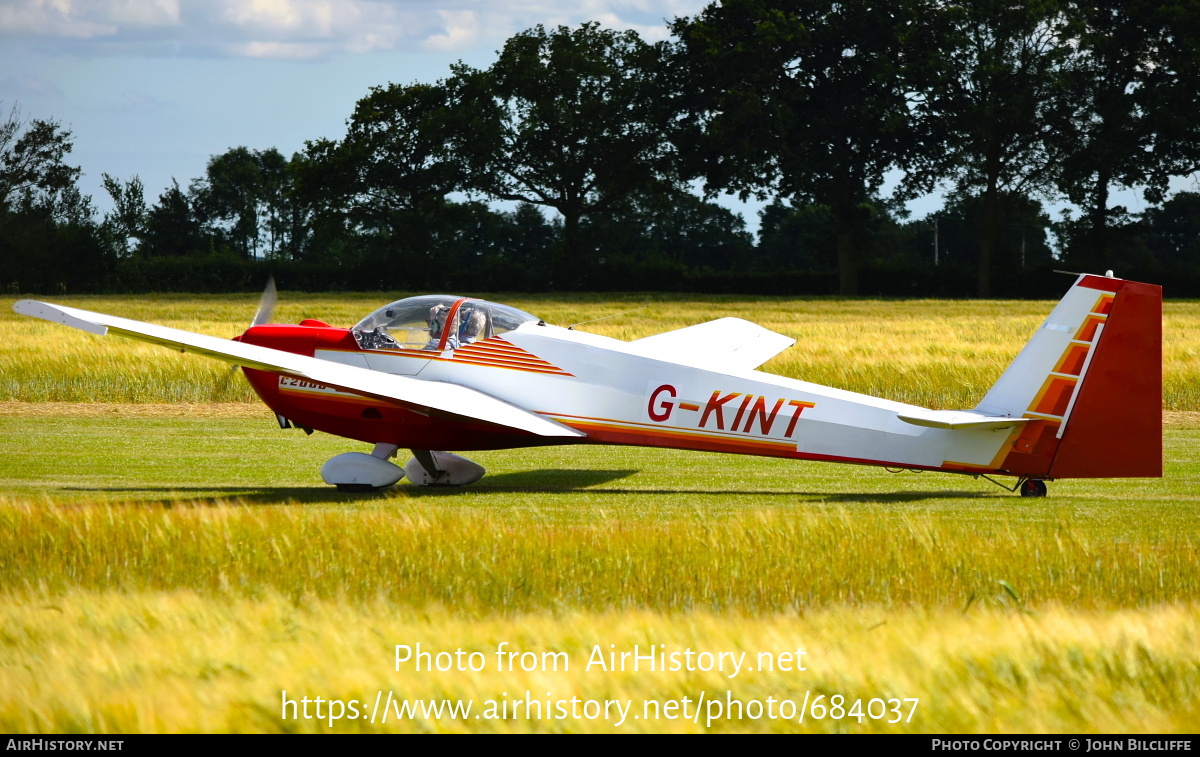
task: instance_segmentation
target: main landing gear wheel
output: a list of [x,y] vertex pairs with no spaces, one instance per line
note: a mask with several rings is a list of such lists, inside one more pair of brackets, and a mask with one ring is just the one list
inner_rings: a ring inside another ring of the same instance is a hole
[[435,451],[412,449],[414,456],[404,467],[405,473],[412,483],[423,486],[460,486],[475,483],[486,473],[485,469],[472,461],[444,451]]
[[1020,493],[1022,497],[1045,497],[1047,493],[1047,486],[1044,480],[1031,479],[1027,479],[1020,484]]
[[369,492],[391,486],[404,477],[404,469],[388,461],[396,452],[398,446],[380,443],[376,445],[371,454],[353,452],[341,454],[327,461],[322,468],[321,473],[323,480],[343,492]]

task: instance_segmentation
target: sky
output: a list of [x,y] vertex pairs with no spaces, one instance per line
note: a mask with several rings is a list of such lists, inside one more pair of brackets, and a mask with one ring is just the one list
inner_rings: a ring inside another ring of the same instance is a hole
[[356,102],[374,85],[433,82],[449,75],[449,66],[459,60],[482,69],[492,63],[507,37],[540,24],[550,27],[596,21],[612,29],[634,29],[648,42],[667,38],[667,20],[697,13],[708,0],[249,0],[0,0],[0,118],[17,105],[25,118],[52,118],[72,132],[74,148],[67,162],[82,168],[81,188],[102,211],[112,206],[101,186],[105,172],[124,181],[139,175],[151,203],[177,179],[182,188],[203,174],[209,158],[241,145],[256,150],[274,147],[287,155],[302,149],[306,140],[341,137]]
[[[188,0],[0,0],[0,118],[17,106],[24,118],[53,118],[73,133],[74,149],[67,162],[82,168],[81,188],[102,212],[112,207],[101,185],[105,172],[124,181],[138,175],[151,203],[176,179],[183,188],[203,174],[209,158],[241,145],[257,151],[273,147],[288,155],[303,148],[306,140],[341,137],[356,102],[374,85],[433,82],[448,75],[450,65],[460,60],[479,69],[490,65],[507,37],[539,24],[550,27],[596,21],[611,29],[634,29],[648,42],[667,38],[667,20],[696,14],[709,0]],[[757,231],[759,203],[743,204],[728,196],[719,202],[743,214],[751,231]],[[940,209],[940,195],[909,203],[913,219]],[[1138,192],[1122,192],[1113,199],[1135,213],[1146,207]],[[1200,189],[1194,176],[1173,182],[1174,188]],[[1051,204],[1053,217],[1065,205]]]

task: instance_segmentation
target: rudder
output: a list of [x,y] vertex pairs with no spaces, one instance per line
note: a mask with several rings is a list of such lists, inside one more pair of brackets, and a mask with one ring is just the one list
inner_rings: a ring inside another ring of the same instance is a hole
[[1026,478],[1157,477],[1162,474],[1162,306],[1161,287],[1108,277],[1082,275],[978,407],[978,411],[1032,419],[1013,435],[999,469]]
[[1115,297],[1086,372],[1067,418],[1050,472],[1052,478],[1162,477],[1162,291],[1160,286],[1089,275],[1080,284],[1113,293]]

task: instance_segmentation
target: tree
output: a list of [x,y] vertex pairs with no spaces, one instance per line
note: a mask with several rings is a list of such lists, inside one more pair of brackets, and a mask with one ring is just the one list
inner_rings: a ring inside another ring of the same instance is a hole
[[910,123],[910,99],[936,48],[932,41],[932,4],[919,0],[901,2],[796,0],[730,0],[709,6],[693,19],[677,19],[672,27],[679,39],[677,66],[684,81],[686,114],[681,140],[691,146],[684,174],[704,178],[707,192],[736,191],[743,197],[775,195],[802,203],[827,206],[834,223],[841,293],[857,293],[857,230],[870,215],[871,200],[889,169],[908,164],[922,146]]
[[[1200,120],[1195,116],[1200,110],[1200,26],[1195,23],[1200,14],[1200,0],[1164,0],[1162,7],[1163,25],[1169,31],[1160,47],[1161,63],[1152,70],[1144,110],[1155,114],[1155,149],[1165,165],[1165,173],[1176,177],[1200,172]],[[1152,203],[1161,203],[1165,199],[1166,185],[1151,182],[1146,198]]]
[[212,156],[207,164],[205,176],[194,181],[190,187],[192,209],[201,223],[214,229],[245,259],[257,259],[260,241],[260,209],[263,193],[263,182],[259,162],[254,153],[244,146],[239,146],[219,155]]
[[418,255],[427,254],[444,219],[447,195],[465,189],[466,170],[463,157],[454,149],[452,119],[461,117],[455,113],[458,80],[430,85],[421,84],[375,87],[357,103],[343,141],[321,140],[309,142],[297,173],[298,204],[312,209],[317,227],[325,231],[339,226],[349,233],[364,233],[385,238],[389,244]]
[[790,204],[777,199],[760,211],[759,241],[756,262],[763,272],[827,271],[836,269],[837,230],[828,206],[806,203]]
[[[789,271],[793,272],[810,271],[823,272],[836,269],[835,255],[839,226],[829,206],[798,201],[789,204],[776,200],[761,211],[757,266],[764,272]],[[905,252],[899,239],[900,229],[895,215],[899,209],[880,197],[871,197],[861,204],[859,225],[854,234],[857,260],[864,263],[898,262]]]
[[299,169],[295,163],[304,161],[304,156],[295,155],[290,162],[277,149],[253,150],[241,146],[212,157],[207,164],[205,176],[194,181],[190,187],[193,209],[201,223],[238,252],[243,258],[254,259],[261,257],[299,257],[308,233],[309,210],[296,190],[296,179]]
[[511,259],[520,269],[538,273],[542,279],[546,278],[547,262],[550,252],[558,242],[559,230],[554,224],[549,222],[537,206],[527,203],[521,203],[510,215],[514,230],[513,248]]
[[24,120],[18,107],[14,106],[0,126],[0,211],[8,210],[19,197],[32,193],[53,195],[73,185],[80,173],[80,168],[67,166],[63,161],[72,148],[71,131],[62,129],[56,121],[42,119]]
[[144,238],[140,250],[145,255],[152,257],[181,257],[209,251],[209,242],[188,198],[179,187],[178,182],[173,180],[172,186],[161,195],[157,204],[150,209],[147,215]]
[[257,207],[260,229],[265,229],[266,235],[265,250],[268,256],[280,257],[295,247],[290,237],[297,231],[293,222],[297,219],[291,211],[292,201],[292,174],[289,170],[289,162],[275,147],[260,151],[255,151],[254,156],[258,171],[258,200]]
[[752,235],[746,230],[744,218],[726,208],[698,197],[692,193],[668,187],[661,191],[632,194],[623,211],[631,227],[640,227],[645,246],[660,259],[694,269],[709,269],[717,271],[745,270],[754,252]]
[[640,267],[678,270],[744,271],[750,267],[754,251],[753,240],[742,218],[728,209],[707,201],[685,190],[667,186],[632,193],[606,213],[593,213],[584,223],[587,238],[597,246],[599,266],[615,272],[625,287],[641,285],[629,279],[628,272]]
[[81,193],[75,183],[81,171],[63,162],[72,149],[71,134],[54,121],[41,119],[25,120],[16,106],[0,124],[0,280],[11,290],[41,291],[56,290],[61,291],[92,286],[107,272],[109,261],[97,235],[90,198]]
[[1192,192],[1178,192],[1160,206],[1147,209],[1142,215],[1146,243],[1158,264],[1175,270],[1187,268],[1194,270],[1200,269],[1200,194]]
[[944,148],[930,152],[923,168],[913,174],[919,179],[951,177],[960,195],[979,194],[982,204],[978,246],[978,296],[989,297],[1002,194],[1043,193],[1053,186],[1053,174],[1062,144],[1056,137],[1068,124],[1073,106],[1066,91],[1064,74],[1071,54],[1069,46],[1060,43],[1067,24],[1056,0],[1040,0],[1016,4],[1003,0],[971,0],[959,6],[944,6],[939,9],[949,33],[942,51],[944,76],[936,79],[916,109],[924,129],[944,142]]
[[102,225],[102,230],[117,257],[128,257],[136,247],[137,242],[145,236],[148,211],[144,197],[144,185],[136,174],[131,180],[123,184],[116,178],[106,173],[102,177],[104,189],[109,195],[113,203],[113,209],[105,215]]
[[[1008,271],[1051,264],[1053,252],[1048,243],[1048,232],[1051,222],[1040,201],[1025,195],[1003,192],[994,199],[996,232],[992,250],[992,267]],[[986,199],[980,195],[952,196],[937,214],[939,229],[938,239],[939,257],[943,263],[978,266],[980,253],[979,232],[988,211]]]
[[1109,229],[1115,209],[1108,206],[1111,187],[1143,187],[1150,202],[1162,202],[1170,176],[1187,174],[1200,167],[1200,131],[1195,114],[1200,105],[1200,43],[1193,28],[1200,11],[1198,0],[1108,0],[1101,2],[1071,2],[1069,6],[1075,63],[1069,72],[1070,98],[1081,107],[1061,135],[1065,154],[1058,177],[1058,188],[1084,211],[1070,255],[1074,267],[1097,270],[1114,265]]
[[670,179],[670,151],[664,134],[670,126],[671,110],[664,74],[664,46],[645,44],[635,32],[607,30],[592,22],[573,29],[561,27],[549,32],[540,26],[511,37],[486,73],[458,66],[455,73],[469,107],[461,108],[458,149],[471,169],[470,187],[491,197],[554,208],[563,218],[563,245],[555,269],[561,282],[585,251],[579,234],[581,218],[608,210],[632,193]]

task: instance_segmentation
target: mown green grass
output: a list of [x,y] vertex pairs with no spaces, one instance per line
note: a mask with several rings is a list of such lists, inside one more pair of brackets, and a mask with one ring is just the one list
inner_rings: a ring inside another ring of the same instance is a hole
[[[934,408],[972,408],[1049,313],[1054,303],[1019,301],[860,300],[678,296],[495,296],[491,298],[528,310],[553,323],[565,325],[643,307],[636,312],[583,325],[584,330],[628,340],[725,316],[742,317],[797,339],[797,345],[771,360],[763,370],[819,383]],[[12,298],[0,299],[0,400],[42,401],[165,402],[254,401],[243,380],[227,381],[228,368],[220,363],[118,338],[100,338],[11,312]],[[136,297],[98,296],[68,298],[73,306],[225,337],[241,334],[256,308],[254,295],[153,295]],[[1164,409],[1200,412],[1200,303],[1167,302],[1164,321]],[[286,323],[314,317],[344,328],[402,293],[315,295],[283,293],[274,321]]]
[[1026,603],[1057,602],[1087,608],[1139,607],[1200,597],[1196,510],[1200,497],[1200,431],[1174,428],[1168,435],[1168,476],[1158,481],[1070,481],[1051,484],[1052,499],[1026,500],[972,478],[926,474],[893,475],[879,469],[638,448],[576,447],[476,453],[491,473],[472,488],[432,490],[404,484],[380,494],[347,496],[321,484],[316,472],[326,456],[362,446],[325,436],[279,431],[266,417],[201,417],[126,408],[124,414],[59,417],[0,414],[1,474],[10,493],[0,513],[1,586],[21,592],[192,590],[197,592],[363,599],[382,596],[407,605],[449,604],[475,614],[524,612],[559,607],[774,612],[838,605],[961,607],[1007,583]]
[[[660,450],[576,447],[477,453],[491,473],[473,488],[432,490],[403,485],[375,495],[340,495],[317,480],[319,462],[354,443],[275,428],[269,414],[241,407],[0,406],[0,620],[0,729],[22,732],[237,731],[565,731],[1188,732],[1200,711],[1197,495],[1200,490],[1200,430],[1190,415],[1167,430],[1167,476],[1160,481],[1057,481],[1046,500],[1025,500],[968,477],[890,474],[878,469]],[[371,700],[380,689],[410,698],[488,699],[534,696],[660,700],[732,695],[744,699],[915,697],[921,701],[910,723],[716,718],[710,728],[686,719],[643,721],[418,718],[399,722],[283,720],[282,691],[294,696]],[[726,677],[716,672],[588,672],[582,668],[591,646],[636,644],[710,651],[779,652],[805,648],[810,669]],[[493,651],[502,640],[521,650],[569,653],[572,671],[436,673],[395,670],[394,645],[422,643],[426,649]]]
[[961,606],[1007,582],[1025,601],[1105,608],[1189,601],[1200,595],[1196,508],[1200,502],[1200,430],[1170,427],[1166,475],[1160,480],[1083,480],[1051,483],[1050,499],[1023,499],[970,476],[889,473],[881,469],[630,447],[558,447],[473,453],[491,472],[473,487],[433,489],[402,485],[377,494],[346,495],[320,483],[317,470],[326,457],[361,446],[338,438],[277,429],[265,413],[116,406],[76,414],[36,412],[36,405],[7,404],[0,412],[0,476],[8,493],[0,513],[1,585],[11,590],[58,594],[73,588],[257,593],[361,599],[381,595],[402,603],[448,602],[467,613],[524,612],[566,605],[578,607],[767,612],[835,605]]

